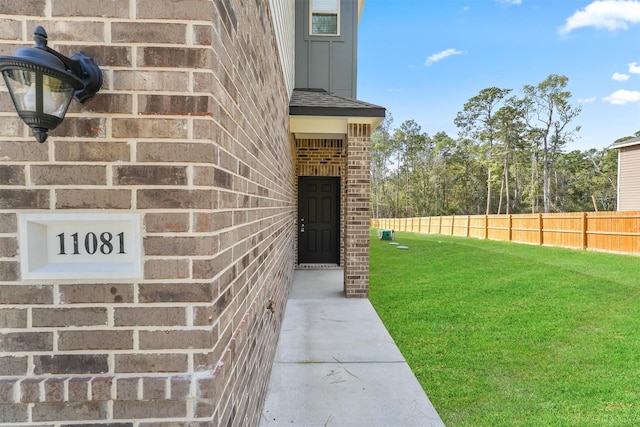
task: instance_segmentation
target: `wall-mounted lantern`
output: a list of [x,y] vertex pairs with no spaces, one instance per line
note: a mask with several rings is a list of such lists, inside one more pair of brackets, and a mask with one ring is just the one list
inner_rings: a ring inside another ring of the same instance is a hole
[[73,96],[82,103],[96,94],[102,85],[102,76],[101,71],[93,59],[83,52],[75,53],[69,58],[52,49],[47,46],[47,34],[43,27],[37,26],[34,32],[35,47],[21,48],[16,51],[14,56],[0,56],[0,68],[15,107],[22,120],[33,129],[37,141],[41,143],[47,139],[48,131],[56,128],[63,120]]

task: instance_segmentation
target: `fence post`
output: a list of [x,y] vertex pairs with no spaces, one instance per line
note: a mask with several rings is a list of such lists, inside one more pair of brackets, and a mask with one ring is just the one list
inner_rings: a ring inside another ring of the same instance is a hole
[[429,218],[428,225],[428,227],[427,234],[431,234],[431,222],[432,218],[431,216],[427,218]]
[[454,235],[455,219],[455,215],[452,215],[451,220],[451,231],[450,235],[452,236]]
[[484,239],[488,239],[488,215],[485,214],[484,217]]
[[512,241],[512,222],[513,224],[512,218],[512,214],[509,214],[508,217],[508,241]]
[[422,233],[421,225],[422,221],[422,217],[419,217],[418,222],[418,233]]
[[587,226],[588,228],[587,213],[583,211],[582,216],[582,249],[586,251],[588,243],[587,234]]
[[543,245],[543,217],[542,213],[539,213],[538,216],[538,229],[539,235],[538,237],[539,245]]
[[470,229],[471,215],[467,215],[467,222],[466,233],[466,237],[469,237],[470,235]]

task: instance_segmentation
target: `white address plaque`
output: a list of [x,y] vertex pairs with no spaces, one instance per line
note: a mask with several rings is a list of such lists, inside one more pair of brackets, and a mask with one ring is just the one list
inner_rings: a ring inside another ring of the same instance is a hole
[[140,214],[101,213],[40,213],[19,215],[19,233],[22,279],[52,279],[136,279],[142,277],[141,234]]

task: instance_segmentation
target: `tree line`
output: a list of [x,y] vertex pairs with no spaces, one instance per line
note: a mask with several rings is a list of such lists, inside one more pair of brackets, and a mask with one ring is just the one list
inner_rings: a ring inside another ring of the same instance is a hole
[[414,120],[408,120],[393,129],[393,119],[390,114],[372,134],[371,157],[371,213],[374,218],[477,214],[495,214],[615,210],[617,193],[617,151],[610,149],[565,152],[566,145],[575,139],[580,128],[572,124],[582,108],[571,104],[571,94],[567,89],[568,77],[553,74],[537,85],[525,85],[517,95],[510,89],[492,87],[484,89],[467,101],[453,120],[460,133],[456,139],[441,131],[430,137]]

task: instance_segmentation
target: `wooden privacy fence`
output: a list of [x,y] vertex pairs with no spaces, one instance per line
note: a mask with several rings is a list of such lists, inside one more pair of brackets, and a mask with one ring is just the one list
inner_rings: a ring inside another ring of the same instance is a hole
[[475,215],[428,217],[381,219],[371,219],[371,226],[375,228],[423,233],[509,241],[532,244],[556,246],[622,253],[640,254],[640,211],[627,211],[623,212],[599,212],[497,215]]

